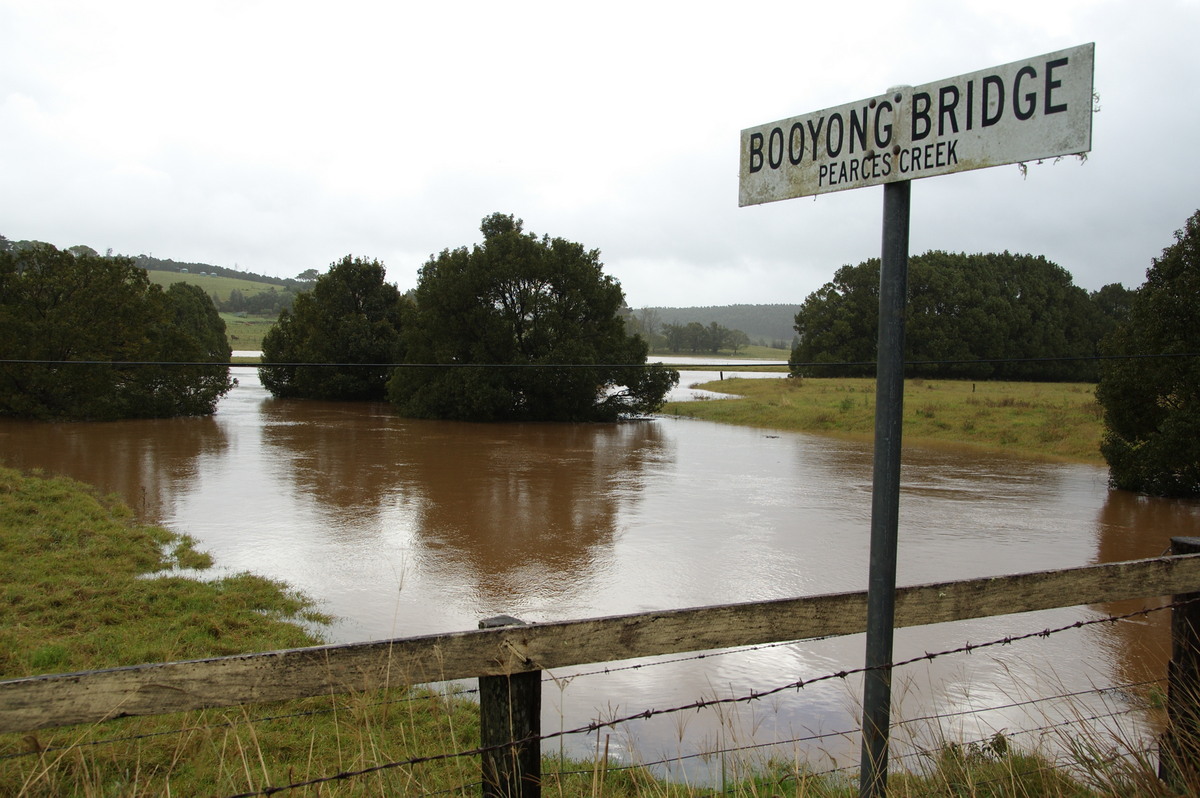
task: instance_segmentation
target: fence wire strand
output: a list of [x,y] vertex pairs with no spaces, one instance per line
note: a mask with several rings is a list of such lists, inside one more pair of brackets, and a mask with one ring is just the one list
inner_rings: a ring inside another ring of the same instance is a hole
[[[702,699],[666,709],[650,709],[616,718],[594,721],[572,729],[530,736],[502,744],[412,758],[339,773],[292,784],[265,787],[259,790],[236,794],[229,798],[249,798],[364,776],[395,768],[465,757],[479,756],[483,754],[575,735],[590,734],[605,728],[615,728],[620,725],[664,715],[699,710],[711,707],[754,702],[773,695],[836,679],[842,679],[876,670],[890,670],[957,654],[968,654],[991,647],[1006,646],[1023,640],[1046,639],[1056,634],[1106,623],[1113,623],[1195,603],[1199,598],[1192,598],[1121,614],[1083,620],[1039,631],[1007,636],[980,643],[969,643],[953,648],[921,655],[883,665],[846,669],[807,679],[797,680],[765,690],[755,690],[743,695],[722,698]],[[673,758],[662,763],[673,762]]]

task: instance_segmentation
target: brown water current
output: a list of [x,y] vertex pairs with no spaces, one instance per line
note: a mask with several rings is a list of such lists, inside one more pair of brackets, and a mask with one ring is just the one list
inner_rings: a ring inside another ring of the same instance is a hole
[[[533,622],[864,589],[866,583],[872,470],[869,443],[668,418],[599,425],[524,424],[493,425],[405,420],[383,405],[273,400],[250,370],[237,370],[240,381],[211,418],[95,424],[0,422],[0,463],[68,475],[122,496],[144,519],[194,536],[224,570],[248,570],[285,581],[317,599],[337,620],[325,635],[335,643],[471,629],[484,617],[505,613]],[[1148,499],[1108,489],[1103,467],[1045,462],[950,447],[905,447],[902,483],[898,580],[901,585],[1139,558],[1161,554],[1172,536],[1200,533],[1200,503]],[[1045,744],[1063,717],[1121,712],[1092,724],[1129,734],[1150,733],[1158,720],[1151,711],[1126,712],[1148,688],[1129,686],[1164,677],[1168,643],[1165,614],[1095,626],[896,670],[895,705],[897,752],[947,736],[970,741],[1002,729],[1019,745]],[[758,690],[861,665],[863,639],[856,636],[662,663],[612,663],[608,674],[587,665],[547,683],[545,730]],[[708,749],[831,734],[761,751],[791,761],[793,747],[817,764],[855,764],[858,684],[852,677],[706,713],[688,712],[603,730],[612,754],[626,761],[654,761]],[[1154,600],[993,618],[899,631],[895,642],[897,660],[1153,605]],[[712,778],[718,757],[668,767],[675,776]],[[1027,700],[1094,688],[1115,688],[1062,701],[1010,706]],[[563,743],[568,754],[589,754],[597,744],[594,736]]]

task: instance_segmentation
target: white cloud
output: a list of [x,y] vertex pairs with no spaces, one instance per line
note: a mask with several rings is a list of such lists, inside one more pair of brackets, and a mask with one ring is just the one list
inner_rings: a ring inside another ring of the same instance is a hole
[[737,135],[742,128],[870,96],[896,83],[921,83],[1095,40],[1097,87],[1102,99],[1090,162],[1041,166],[1024,179],[1010,166],[916,182],[913,193],[912,248],[1045,253],[1091,289],[1116,280],[1133,286],[1199,202],[1193,188],[1197,162],[1185,133],[1197,128],[1193,34],[1200,26],[1196,2],[939,3],[869,3],[842,10],[776,2],[708,9],[691,4],[614,2],[584,8],[557,3],[453,4],[218,2],[198,6],[118,0],[101,4],[55,0],[0,0],[0,222],[3,235],[207,262],[285,276],[324,266],[348,252],[382,258],[396,282],[409,286],[428,254],[477,241],[479,219],[496,210],[521,216],[529,229],[595,246],[635,306],[801,301],[842,266],[879,251],[880,192],[877,188],[750,208],[737,208]]

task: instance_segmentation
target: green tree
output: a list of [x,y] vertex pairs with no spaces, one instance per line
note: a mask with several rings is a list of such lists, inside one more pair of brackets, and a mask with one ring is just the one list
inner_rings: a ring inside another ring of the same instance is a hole
[[872,365],[846,365],[813,367],[806,364],[849,364],[874,362],[876,348],[875,331],[878,317],[879,259],[871,259],[856,266],[844,266],[837,271],[833,280],[806,298],[795,318],[795,327],[798,337],[790,358],[790,371],[797,376],[867,376],[875,372]]
[[739,349],[751,345],[750,337],[743,331],[739,329],[728,330],[726,342],[731,349],[735,355]]
[[1100,290],[1090,293],[1089,298],[1096,311],[1095,318],[1095,328],[1090,337],[1096,342],[1095,354],[1102,354],[1102,342],[1122,324],[1128,321],[1136,291],[1125,288],[1120,282],[1103,286]]
[[204,363],[227,364],[232,353],[226,333],[226,326],[210,297],[197,285],[181,282],[171,284],[161,295],[166,323],[155,331],[159,348],[177,363],[192,363],[187,366],[162,366],[157,376],[167,390],[158,392],[159,397],[169,397],[174,409],[165,404],[157,415],[205,415],[213,412],[216,400],[232,387],[227,365],[199,365]]
[[340,400],[384,400],[390,365],[400,362],[402,353],[401,334],[407,302],[395,286],[386,282],[383,263],[347,255],[316,280],[313,290],[297,295],[290,309],[281,311],[278,322],[263,339],[263,362],[271,364],[258,369],[264,386],[277,397]]
[[[1092,358],[1103,332],[1101,312],[1083,289],[1073,285],[1070,273],[1043,257],[1002,253],[968,255],[933,251],[909,259],[906,342],[907,373],[911,376],[1043,380],[1086,380],[1099,376]],[[792,370],[796,375],[863,376],[873,375],[877,332],[879,261],[875,259],[839,269],[833,281],[808,297],[796,316],[797,339],[791,358]]]
[[576,421],[611,420],[623,415],[650,412],[660,407],[666,393],[679,379],[676,371],[660,366],[644,366],[648,346],[640,336],[626,334],[620,312],[625,302],[622,290],[614,279],[603,274],[598,252],[561,238],[538,237],[522,230],[522,221],[497,213],[482,220],[483,244],[444,251],[423,265],[415,292],[416,310],[413,321],[405,330],[408,363],[441,365],[396,369],[388,393],[400,412],[408,416],[486,421],[519,420]]
[[1106,430],[1101,449],[1109,465],[1112,486],[1160,496],[1200,497],[1200,359],[1195,356],[1200,350],[1200,211],[1195,212],[1175,235],[1176,243],[1166,248],[1147,271],[1147,280],[1133,297],[1128,318],[1105,342],[1106,352],[1122,358],[1106,361],[1096,395],[1103,408]]
[[[219,398],[233,386],[228,373],[229,349],[224,337],[224,325],[204,292],[185,285],[167,293],[150,284],[145,271],[126,258],[105,258],[83,252],[75,254],[42,243],[0,254],[0,359],[17,362],[0,363],[0,414],[36,418],[108,419],[211,414]],[[171,363],[214,364],[180,366]]]
[[687,337],[687,329],[685,325],[681,323],[667,323],[662,326],[663,334],[668,348],[673,353],[678,353],[684,348]]

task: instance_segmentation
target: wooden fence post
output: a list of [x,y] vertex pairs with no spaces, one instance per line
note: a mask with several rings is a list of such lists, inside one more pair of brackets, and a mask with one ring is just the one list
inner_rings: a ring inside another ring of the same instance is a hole
[[[483,747],[505,746],[482,754],[483,798],[540,798],[541,794],[541,670],[535,670],[500,676],[479,676],[479,687],[481,722],[481,743]],[[524,625],[524,622],[510,616],[503,615],[480,621],[479,628],[485,628]]]
[[[1171,621],[1172,653],[1168,668],[1167,729],[1160,740],[1159,778],[1175,789],[1188,794],[1200,788],[1200,601],[1173,608]],[[1200,537],[1174,537],[1171,541],[1171,554],[1176,555],[1200,553]],[[1173,595],[1174,602],[1200,599],[1200,592]]]

